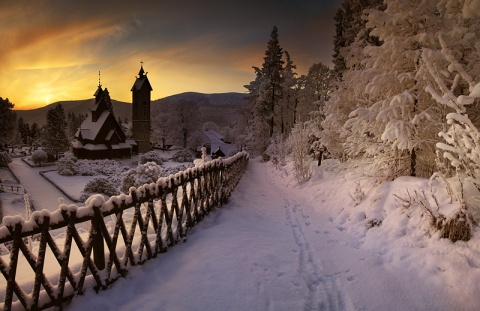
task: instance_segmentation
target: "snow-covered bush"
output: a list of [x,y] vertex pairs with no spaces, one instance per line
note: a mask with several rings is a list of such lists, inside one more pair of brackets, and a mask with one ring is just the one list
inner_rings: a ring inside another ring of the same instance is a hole
[[77,175],[78,171],[78,166],[77,161],[78,161],[76,157],[64,157],[57,161],[56,163],[58,171],[58,174],[65,176],[73,176]]
[[438,135],[443,138],[443,142],[438,142],[436,146],[455,171],[454,178],[447,179],[441,171],[433,174],[431,178],[431,182],[438,178],[443,181],[455,201],[456,211],[442,214],[442,209],[438,207],[439,213],[438,230],[443,238],[447,238],[454,242],[458,240],[468,241],[472,235],[472,210],[478,211],[480,204],[480,132],[477,125],[473,121],[476,115],[475,109],[480,97],[480,71],[478,51],[470,47],[478,45],[478,40],[473,34],[480,32],[480,24],[471,22],[457,6],[447,6],[438,8],[445,18],[454,23],[457,30],[453,31],[444,25],[437,30],[436,35],[440,48],[434,49],[423,49],[422,60],[425,64],[426,71],[430,74],[431,83],[425,89],[438,104],[446,119],[446,124]]
[[150,151],[140,156],[140,163],[143,164],[147,163],[148,162],[154,162],[159,165],[163,164],[163,160],[160,154],[154,151]]
[[9,155],[5,152],[0,152],[0,167],[8,167],[8,163],[10,163],[12,161]]
[[173,155],[172,160],[176,161],[177,162],[193,162],[194,158],[194,157],[193,153],[189,150],[188,149],[184,149],[177,152]]
[[294,164],[295,173],[294,174],[295,178],[302,182],[309,180],[312,175],[311,164],[312,159],[309,153],[310,144],[309,143],[308,131],[305,127],[303,123],[297,123],[293,129],[287,141],[288,148],[291,150],[291,154]]
[[162,167],[153,162],[146,162],[148,163],[138,165],[137,167],[122,173],[120,190],[125,193],[129,192],[130,187],[137,187],[142,185],[148,183],[156,182],[161,176],[163,169]]
[[104,175],[111,176],[119,174],[119,169],[120,171],[124,170],[121,163],[117,161],[113,160],[103,159],[105,160],[80,160],[77,162],[78,166],[78,175],[85,176],[89,176]]
[[285,166],[286,147],[283,139],[281,135],[277,134],[272,137],[270,145],[267,148],[265,152],[270,158],[273,164],[278,165]]
[[47,161],[48,157],[47,153],[43,150],[39,149],[33,152],[31,157],[33,162],[41,166],[42,164],[43,163]]
[[86,194],[90,195],[94,193],[99,193],[111,196],[118,194],[118,192],[115,186],[108,178],[100,177],[96,177],[85,185],[83,192]]
[[193,164],[189,165],[181,165],[172,167],[164,168],[161,166],[157,165],[153,162],[147,162],[149,163],[137,165],[138,167],[129,170],[121,174],[120,179],[120,191],[128,194],[130,187],[138,187],[148,183],[156,182],[159,178],[163,177],[167,177],[180,171],[184,171],[193,166]]

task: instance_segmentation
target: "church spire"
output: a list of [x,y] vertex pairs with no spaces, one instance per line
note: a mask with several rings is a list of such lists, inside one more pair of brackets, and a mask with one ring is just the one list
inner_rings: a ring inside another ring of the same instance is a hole
[[143,68],[143,61],[139,62],[141,63],[141,67],[139,72],[138,74],[138,78],[141,78],[146,75],[146,74]]
[[98,86],[96,92],[95,91],[94,96],[98,99],[101,95],[103,93],[100,77],[100,70],[98,73]]

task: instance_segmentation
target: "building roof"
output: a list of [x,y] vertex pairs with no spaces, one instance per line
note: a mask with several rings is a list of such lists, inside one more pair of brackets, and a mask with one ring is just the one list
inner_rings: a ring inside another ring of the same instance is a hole
[[153,90],[147,77],[147,73],[145,73],[143,69],[143,65],[142,65],[138,75],[135,82],[131,89],[131,91],[138,90],[142,89],[144,86],[148,87],[151,92]]
[[218,132],[211,130],[207,130],[209,131],[204,131],[203,133],[206,139],[207,140],[211,143],[225,144],[224,143],[224,137],[220,134]]
[[80,127],[77,131],[76,137],[80,137],[79,134],[81,134],[81,138],[88,140],[95,140],[100,130],[111,112],[109,111],[103,111],[96,122],[93,121],[91,116],[89,115],[82,123]]

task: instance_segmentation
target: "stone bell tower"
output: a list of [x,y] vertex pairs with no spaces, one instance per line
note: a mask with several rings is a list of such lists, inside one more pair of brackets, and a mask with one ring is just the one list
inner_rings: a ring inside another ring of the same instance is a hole
[[138,153],[144,153],[151,150],[150,137],[151,126],[150,117],[151,91],[153,90],[147,77],[147,73],[143,70],[143,61],[140,70],[131,91],[132,91],[132,135],[137,144]]

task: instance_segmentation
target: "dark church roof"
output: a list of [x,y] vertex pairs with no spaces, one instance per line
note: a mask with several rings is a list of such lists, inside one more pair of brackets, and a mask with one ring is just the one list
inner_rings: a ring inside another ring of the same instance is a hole
[[126,144],[126,136],[115,118],[111,101],[108,90],[105,87],[104,91],[99,85],[94,95],[95,97],[94,102],[90,108],[90,112],[86,119],[82,123],[75,136],[76,140],[74,144],[74,151],[79,149],[98,150],[105,150],[109,148],[114,149],[130,149],[130,145]]

